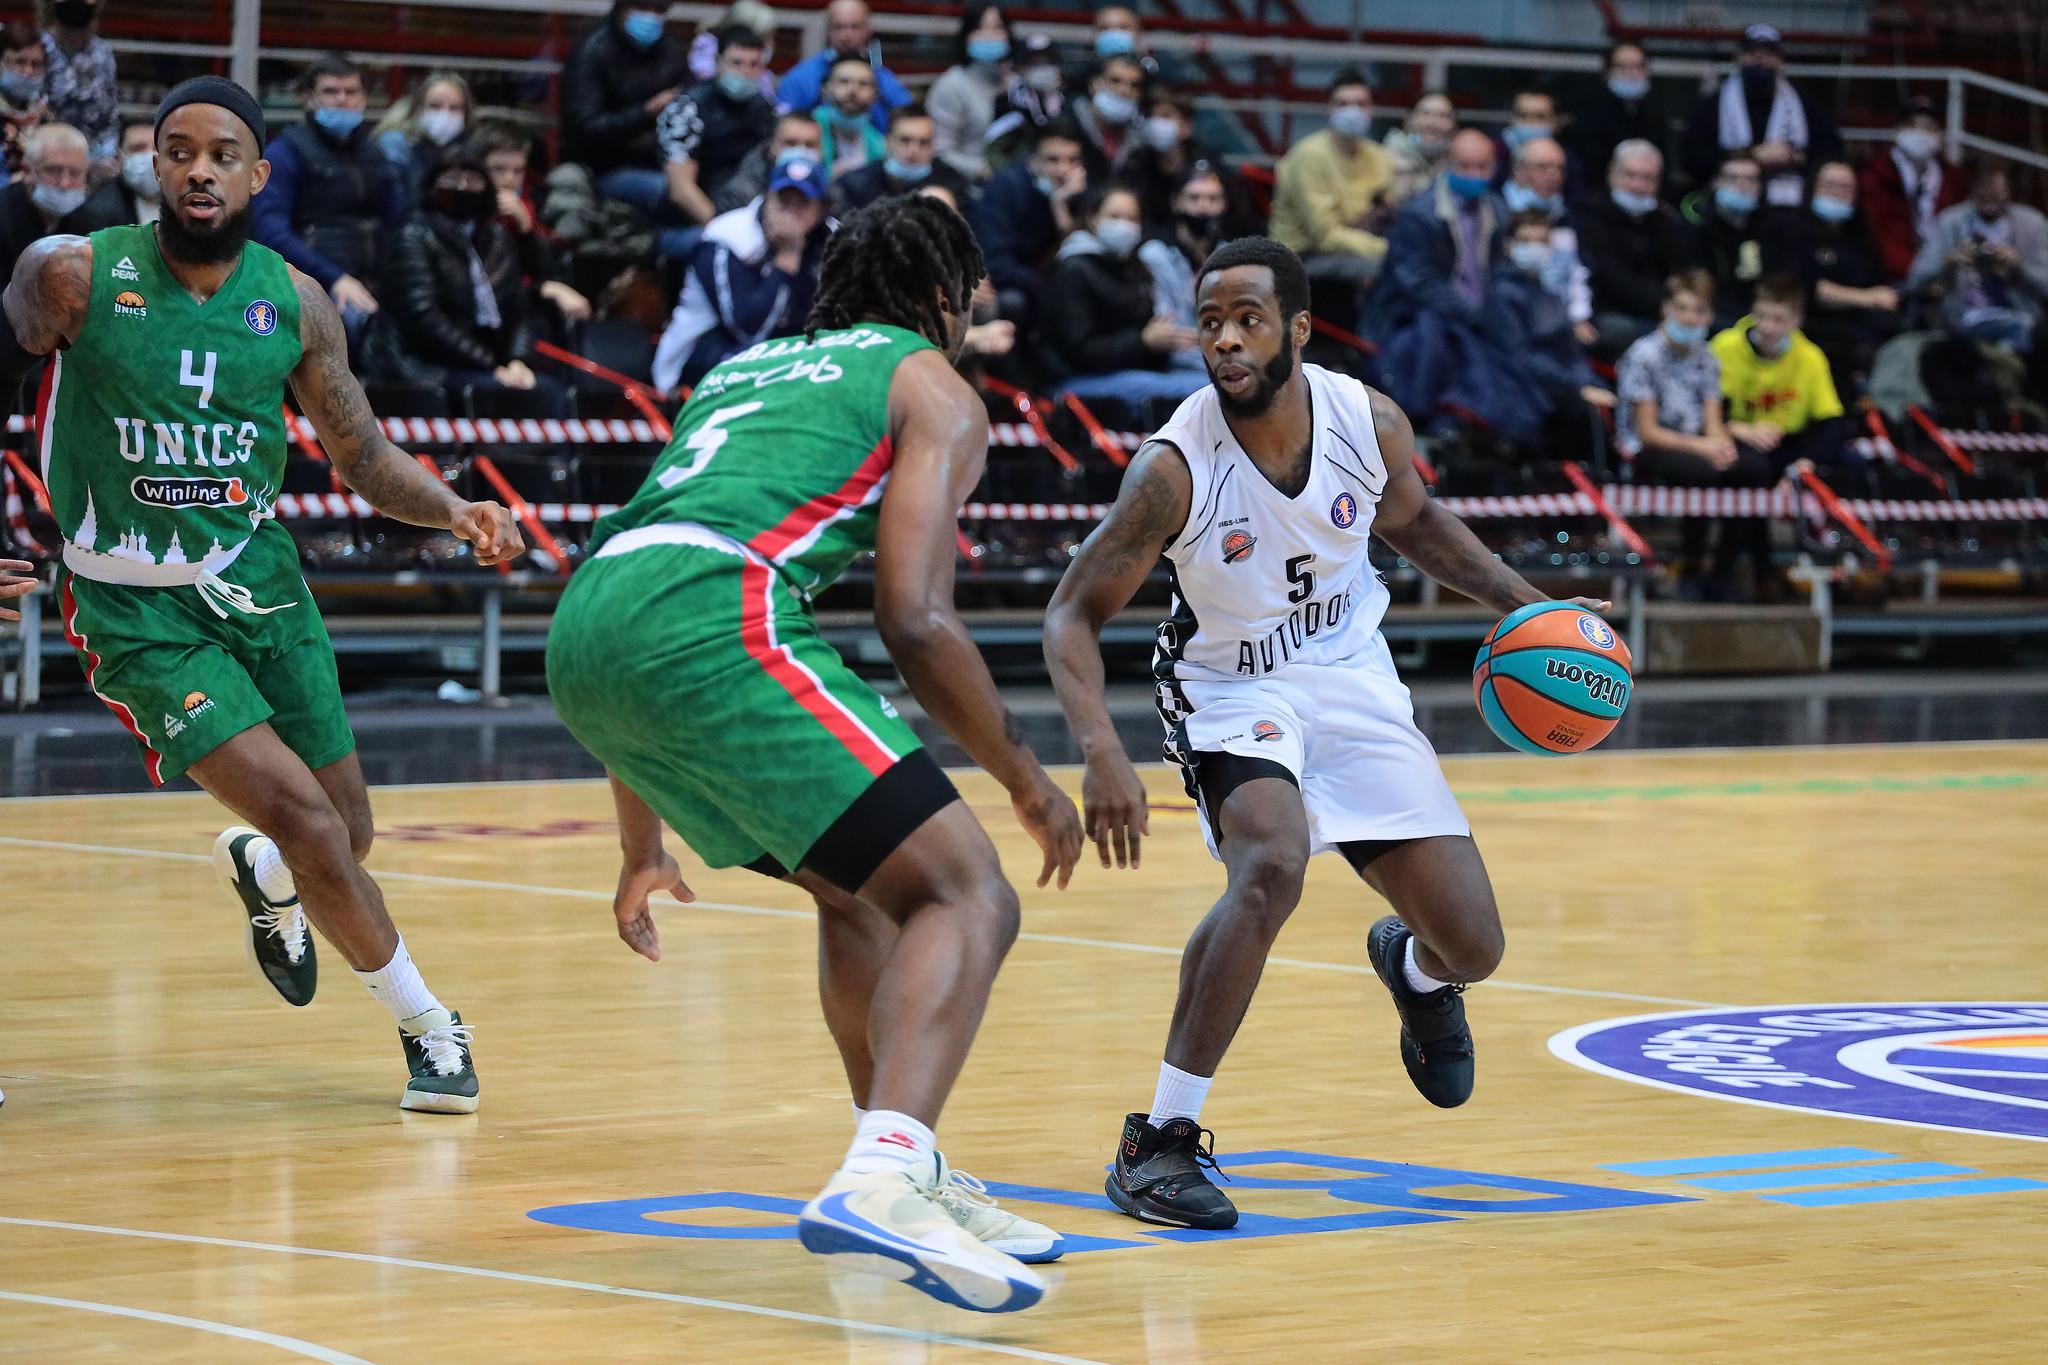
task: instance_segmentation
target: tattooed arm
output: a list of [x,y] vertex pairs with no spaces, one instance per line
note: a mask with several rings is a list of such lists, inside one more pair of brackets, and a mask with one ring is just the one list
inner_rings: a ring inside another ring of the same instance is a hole
[[384,515],[419,526],[447,530],[474,545],[477,563],[488,566],[517,557],[526,547],[510,511],[494,501],[468,502],[456,496],[442,480],[384,436],[359,384],[349,368],[346,337],[339,316],[326,291],[314,280],[293,268],[292,275],[301,305],[302,359],[290,378],[294,392],[344,483]]
[[4,295],[4,309],[20,348],[43,357],[74,340],[86,317],[90,294],[92,248],[86,237],[65,235],[42,238],[29,246],[20,257]]
[[[1379,392],[1369,389],[1376,433],[1389,478],[1374,517],[1373,530],[1381,540],[1438,583],[1503,615],[1521,606],[1550,599],[1486,548],[1463,522],[1430,496],[1415,468],[1413,427],[1398,405]],[[1570,599],[1593,610],[1606,610],[1611,604],[1600,599]]]
[[1140,837],[1150,831],[1143,783],[1125,754],[1106,705],[1100,639],[1101,627],[1128,603],[1155,566],[1166,543],[1184,527],[1190,508],[1193,482],[1183,454],[1169,443],[1147,442],[1127,469],[1117,500],[1104,522],[1083,543],[1053,596],[1045,623],[1045,655],[1060,704],[1086,759],[1082,821],[1104,867],[1116,866],[1138,866]]

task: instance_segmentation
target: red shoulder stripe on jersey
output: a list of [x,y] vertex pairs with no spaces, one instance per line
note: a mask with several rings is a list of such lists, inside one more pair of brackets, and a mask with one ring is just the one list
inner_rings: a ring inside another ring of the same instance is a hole
[[845,483],[834,492],[816,497],[794,509],[779,525],[753,538],[749,546],[770,560],[777,560],[794,545],[813,532],[864,504],[878,483],[887,475],[893,460],[893,444],[890,437],[884,436]]
[[102,660],[89,646],[87,639],[76,627],[76,602],[71,581],[67,576],[61,595],[62,620],[66,639],[88,663],[85,672],[89,687],[115,715],[144,750],[146,768],[152,785],[160,787],[164,784],[161,774],[162,756],[151,744],[139,727],[129,707],[99,691],[95,677]]

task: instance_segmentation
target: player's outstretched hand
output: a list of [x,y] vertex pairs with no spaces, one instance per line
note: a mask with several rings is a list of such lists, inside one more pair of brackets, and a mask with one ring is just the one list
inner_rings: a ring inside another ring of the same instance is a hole
[[1567,599],[1570,604],[1577,606],[1594,613],[1603,614],[1611,611],[1613,603],[1609,600],[1582,597]]
[[652,961],[661,959],[658,933],[647,899],[654,893],[667,890],[679,903],[695,901],[695,894],[682,880],[680,868],[673,856],[663,852],[653,862],[637,865],[629,863],[622,867],[614,908],[620,938],[636,952]]
[[467,502],[451,519],[450,531],[457,537],[473,544],[478,564],[489,567],[515,558],[525,552],[526,547],[516,520],[507,508],[495,501]]
[[1149,808],[1143,784],[1133,765],[1120,752],[1087,763],[1083,786],[1084,821],[1088,837],[1096,843],[1102,868],[1110,868],[1113,848],[1115,867],[1139,867],[1142,836],[1149,834]]
[[1026,831],[1041,847],[1045,858],[1036,885],[1042,888],[1056,877],[1058,888],[1064,890],[1068,885],[1082,846],[1082,823],[1073,801],[1040,770],[1033,785],[1028,791],[1013,796],[1013,810]]
[[[38,579],[26,575],[34,568],[29,562],[0,558],[0,602],[21,597],[34,590],[38,585]],[[20,611],[0,606],[0,620],[21,620]]]

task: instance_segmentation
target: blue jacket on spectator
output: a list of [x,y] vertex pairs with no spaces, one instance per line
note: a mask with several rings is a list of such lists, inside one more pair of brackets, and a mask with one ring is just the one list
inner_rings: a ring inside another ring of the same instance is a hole
[[[1368,330],[1375,339],[1384,339],[1409,324],[1418,314],[1431,313],[1468,325],[1478,321],[1484,301],[1468,300],[1455,285],[1460,245],[1452,217],[1457,211],[1445,181],[1440,180],[1408,201],[1396,214],[1387,234],[1387,249],[1381,276],[1369,299]],[[1490,194],[1479,202],[1479,237],[1487,258],[1478,265],[1481,277],[1489,277],[1506,214],[1504,205]]]
[[978,201],[969,209],[969,221],[982,248],[989,275],[999,290],[1036,291],[1046,259],[1057,245],[1059,235],[1049,199],[1036,188],[1029,161],[1020,159],[992,177]]
[[[823,85],[838,54],[829,47],[806,58],[791,68],[776,84],[775,98],[779,112],[809,112],[821,102]],[[865,55],[874,71],[878,97],[870,113],[870,120],[878,130],[887,131],[890,112],[912,103],[913,96],[896,75],[882,64],[879,41],[874,41]]]
[[266,188],[251,201],[251,239],[280,253],[286,261],[330,290],[344,274],[366,282],[378,275],[377,240],[395,233],[407,214],[407,191],[401,174],[372,141],[367,127],[360,127],[339,143],[310,125],[293,125],[271,139],[263,154],[272,167]]
[[692,255],[680,299],[659,342],[652,368],[653,382],[665,391],[696,383],[708,369],[758,342],[800,330],[814,299],[824,246],[836,224],[827,217],[813,232],[794,276],[776,266],[761,221],[761,199],[713,218]]

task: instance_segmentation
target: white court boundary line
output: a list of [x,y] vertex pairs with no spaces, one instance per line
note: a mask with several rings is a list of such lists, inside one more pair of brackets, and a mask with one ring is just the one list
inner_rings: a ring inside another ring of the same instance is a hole
[[[330,1365],[371,1365],[360,1357],[317,1345],[300,1339],[214,1321],[106,1303],[0,1290],[0,1300],[63,1308],[185,1327],[205,1332],[269,1345]],[[19,1220],[0,1219],[1,1223]]]
[[[409,1258],[311,1248],[238,1239],[49,1220],[0,1216],[0,1224],[321,1258],[444,1273],[714,1309],[817,1326],[831,1327],[925,1344],[950,1346],[1058,1365],[1105,1365],[1100,1361],[974,1338],[782,1309],[764,1305]],[[314,1357],[344,1365],[369,1365],[355,1357],[336,1354]],[[149,1317],[201,1326],[197,1319],[176,1319],[148,1313]],[[258,1336],[243,1329],[229,1329],[229,1334]],[[142,1310],[117,1310],[142,1317]],[[0,1297],[33,1297],[1,1293]],[[44,1300],[72,1304],[78,1301]]]
[[[595,901],[610,905],[614,896],[602,891],[375,869],[370,874],[379,881],[397,881]],[[1509,990],[1699,1008],[1735,1008],[1718,1002],[1507,980],[1495,977],[1482,984]],[[211,863],[210,855],[0,836],[0,845],[192,863]],[[1020,941],[1180,958],[1183,947],[1024,931],[1017,936]],[[815,922],[815,912],[705,900],[688,902],[687,909]],[[1370,966],[1271,956],[1266,965],[1377,978]]]

